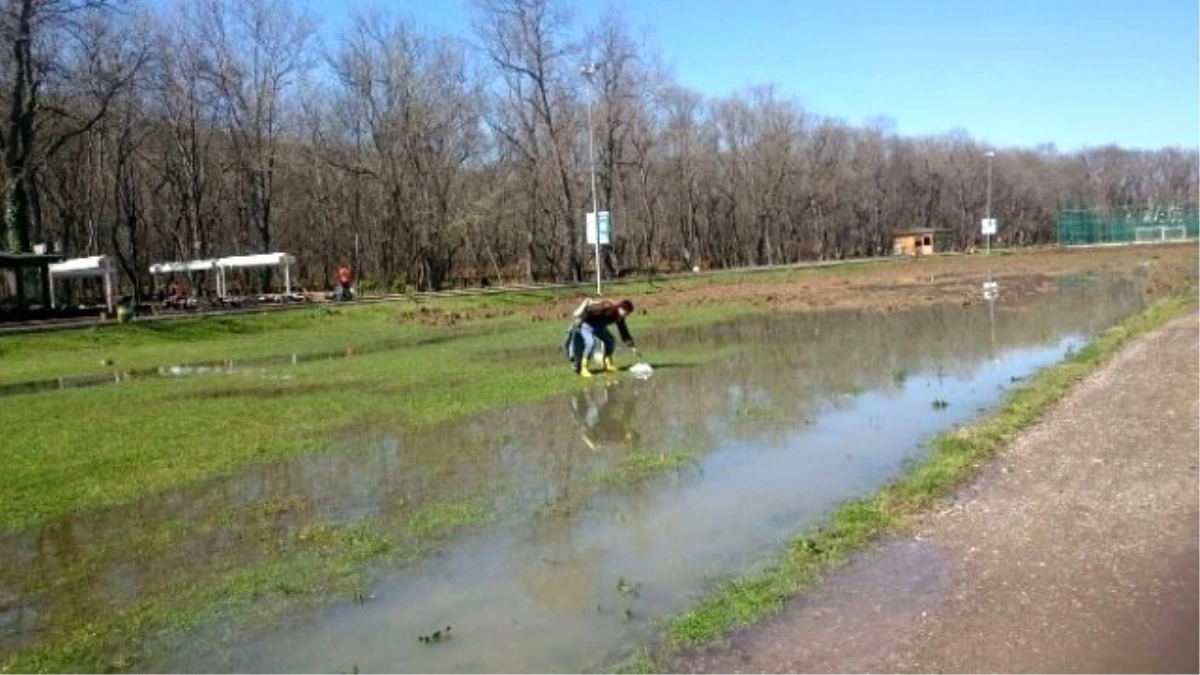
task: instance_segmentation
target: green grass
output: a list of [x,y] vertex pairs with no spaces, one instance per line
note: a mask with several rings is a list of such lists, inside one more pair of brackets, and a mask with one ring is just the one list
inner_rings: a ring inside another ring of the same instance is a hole
[[[241,539],[266,541],[267,552],[248,564],[243,553],[238,560],[203,561],[140,588],[138,601],[129,605],[112,604],[103,614],[93,614],[90,604],[55,603],[55,632],[41,637],[35,646],[0,662],[0,671],[25,672],[161,669],[155,655],[172,651],[161,644],[216,619],[235,622],[247,632],[315,605],[327,597],[366,602],[372,578],[363,569],[406,564],[462,529],[486,523],[495,515],[482,501],[443,499],[397,514],[342,525],[319,521],[307,522],[282,536],[272,524],[274,517],[310,508],[301,497],[273,497],[253,505],[236,531]],[[87,587],[90,569],[111,569],[111,557],[153,559],[164,552],[193,545],[190,540],[238,515],[219,508],[201,520],[141,525],[110,545],[122,549],[114,552],[94,541],[89,554],[63,569],[51,585],[39,593],[68,593]],[[627,488],[691,463],[691,457],[679,452],[635,451],[621,456],[615,464],[596,472],[571,494],[596,496],[605,490]],[[504,487],[490,483],[485,487],[494,492]]]
[[[363,346],[384,341],[419,341],[462,334],[467,329],[502,335],[529,325],[523,311],[589,295],[587,288],[579,287],[361,304],[354,303],[226,316],[135,322],[129,324],[103,323],[87,328],[38,333],[0,336],[0,384],[114,370],[127,371],[181,363],[249,359],[289,352],[316,352],[342,348],[348,344]],[[759,272],[725,272],[693,277],[684,276],[655,282],[631,281],[610,287],[612,292],[632,297],[640,307],[653,306],[652,296],[672,288],[771,282],[813,274],[836,274],[857,270],[861,265],[852,261],[828,267],[772,270]],[[699,309],[699,315],[745,310],[716,305]],[[456,316],[453,325],[432,325],[423,318]],[[903,264],[889,260],[875,265]]]
[[[24,529],[65,514],[126,503],[140,497],[230,473],[244,467],[328,449],[330,429],[363,427],[388,419],[413,432],[498,407],[543,398],[578,385],[558,350],[563,328],[559,323],[525,323],[488,333],[349,359],[316,362],[267,371],[172,380],[150,379],[112,386],[41,393],[10,398],[0,408],[0,428],[7,430],[0,442],[0,466],[7,480],[0,484],[0,533]],[[712,320],[737,312],[736,308],[709,308],[692,314],[659,312],[634,328],[643,338],[664,327]],[[715,354],[655,354],[677,362],[698,361]],[[525,357],[496,357],[499,348]],[[291,379],[270,379],[281,372]]]
[[695,464],[696,458],[684,451],[674,451],[660,452],[637,450],[626,455],[613,467],[600,473],[597,477],[599,484],[611,487],[627,487],[641,483],[665,472],[678,470]]
[[[0,337],[0,357],[6,366],[0,374],[0,384],[110,370],[128,371],[181,363],[248,359],[292,352],[316,352],[387,341],[413,342],[461,332],[461,327],[440,327],[404,320],[400,305],[364,305],[348,307],[306,309],[245,315],[120,324],[104,324],[85,329]],[[505,321],[489,321],[493,331],[503,330]]]
[[84,607],[74,620],[63,622],[52,635],[40,635],[37,644],[0,662],[0,672],[98,672],[165,669],[165,665],[155,661],[155,654],[175,652],[170,643],[195,628],[219,618],[235,625],[242,634],[251,634],[285,616],[291,616],[333,596],[365,603],[370,600],[365,590],[373,578],[364,564],[384,558],[393,565],[417,558],[461,530],[487,522],[490,516],[481,504],[469,502],[445,502],[426,505],[397,522],[362,522],[351,525],[316,523],[303,526],[290,536],[286,553],[252,565],[232,565],[216,572],[174,580],[168,592],[145,594],[132,604],[106,607],[103,612],[88,613]]
[[1197,297],[1194,292],[1161,300],[1143,312],[1110,329],[1062,363],[1049,367],[1008,395],[998,411],[990,417],[933,438],[924,457],[901,476],[874,495],[842,503],[820,524],[804,535],[791,540],[771,567],[730,581],[681,614],[666,619],[653,651],[643,646],[632,659],[619,667],[630,672],[661,672],[680,649],[712,643],[736,627],[758,622],[781,609],[787,600],[816,585],[824,574],[854,553],[876,542],[883,533],[900,530],[917,515],[971,477],[980,463],[1011,442],[1019,432],[1066,395],[1077,382],[1103,364],[1127,343],[1196,307]]
[[[0,662],[0,672],[72,672],[163,668],[156,655],[173,651],[162,644],[216,619],[235,622],[246,635],[329,598],[368,602],[373,568],[391,568],[412,561],[461,530],[489,522],[495,514],[481,501],[443,499],[388,518],[376,518],[344,525],[312,521],[292,530],[270,548],[279,550],[250,565],[217,563],[214,569],[191,567],[180,576],[160,580],[156,592],[142,587],[137,603],[112,606],[99,615],[89,612],[89,605],[69,606],[78,616],[58,616],[60,627],[53,635],[43,635],[35,646]],[[639,451],[623,456],[614,466],[596,473],[583,487],[626,489],[692,461],[680,453]],[[134,529],[120,544],[146,558],[172,548],[188,546],[190,537],[231,515],[218,511],[202,522],[173,522]],[[268,525],[274,516],[308,507],[300,498],[278,498],[264,501],[252,509],[261,519],[264,526],[239,529],[242,538],[272,539],[280,534]],[[74,579],[59,578],[44,592],[67,591],[85,585],[92,558],[88,558],[69,569]],[[96,559],[96,568],[107,569],[105,561]]]
[[[0,406],[0,468],[7,478],[0,485],[0,533],[30,531],[71,514],[91,514],[157,494],[308,454],[345,451],[338,435],[370,436],[382,429],[416,432],[489,410],[590,386],[572,375],[557,349],[563,326],[556,322],[516,323],[492,319],[497,331],[464,332],[450,340],[349,359],[176,380],[144,379],[115,386],[18,396]],[[277,495],[237,512],[223,506],[172,522],[143,516],[123,537],[95,535],[83,555],[65,556],[45,579],[17,581],[25,598],[54,598],[41,605],[44,629],[30,648],[0,657],[0,671],[34,671],[155,669],[152,655],[163,651],[161,643],[221,617],[257,627],[331,597],[359,599],[371,582],[364,569],[406,564],[458,531],[488,521],[494,514],[477,499],[498,500],[507,485],[492,476],[467,499],[447,497],[404,506],[399,513],[345,524],[324,522],[305,513],[298,530],[279,530],[275,518],[310,508],[303,498]],[[89,582],[93,575],[132,560],[153,561],[202,541],[207,532],[230,531],[253,546],[239,545],[233,554],[212,553],[179,568],[139,574],[139,596],[127,600],[95,595],[106,584]],[[596,493],[646,480],[678,464],[673,454],[635,453],[591,481]],[[634,329],[645,340],[657,329],[736,314],[740,308],[707,308],[702,312],[657,312]],[[674,350],[657,354],[673,363],[699,363],[715,354]],[[133,343],[154,346],[154,339],[139,334]]]
[[[200,320],[105,326],[89,330],[0,338],[1,381],[14,381],[97,370],[100,358],[112,358],[120,369],[317,350],[387,341],[402,341],[407,347],[346,359],[180,380],[146,379],[109,387],[52,392],[1,399],[0,473],[0,534],[43,528],[70,514],[86,514],[308,454],[342,451],[337,435],[381,428],[419,431],[493,409],[552,396],[586,384],[571,376],[559,348],[565,321],[534,322],[506,311],[555,301],[555,292],[539,292],[447,299],[423,305],[444,313],[482,311],[451,326],[420,324],[400,316],[421,311],[415,303],[340,307]],[[265,538],[264,553],[251,561],[219,559],[199,571],[183,569],[129,603],[80,604],[32,647],[0,664],[6,670],[147,670],[145,639],[174,635],[216,617],[234,615],[252,625],[266,614],[286,612],[328,596],[357,597],[365,586],[364,566],[408,560],[461,529],[485,522],[490,515],[478,502],[448,497],[419,504],[398,514],[347,524],[312,522],[284,537],[267,526],[243,528],[246,536]],[[694,365],[723,355],[726,350],[654,351],[655,331],[709,323],[755,312],[746,306],[714,304],[668,308],[636,316],[631,328],[655,361]],[[689,463],[686,451],[637,451],[591,477],[591,495],[640,483]],[[144,560],[187,545],[198,528],[219,527],[221,519],[246,517],[217,509],[202,522],[166,522],[132,529],[122,543]],[[88,575],[108,567],[92,557],[112,554],[94,549],[64,569],[42,593],[88,589]],[[264,520],[305,505],[280,497],[253,506]],[[770,278],[787,272],[721,275],[720,284]],[[745,588],[747,598],[760,597],[762,589]],[[767,410],[746,416],[771,419]]]
[[577,486],[573,486],[568,496],[538,504],[534,512],[538,517],[568,517],[576,513],[599,495],[619,490],[624,490],[648,483],[652,479],[696,465],[697,459],[692,453],[682,450],[653,451],[642,449],[634,449],[623,455],[614,462],[585,476]]

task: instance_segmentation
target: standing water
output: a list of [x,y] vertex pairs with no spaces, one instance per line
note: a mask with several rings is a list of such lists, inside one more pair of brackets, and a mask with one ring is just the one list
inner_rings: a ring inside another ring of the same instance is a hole
[[[373,585],[359,599],[288,613],[288,620],[247,631],[245,617],[223,616],[178,639],[170,638],[138,669],[281,672],[481,672],[575,671],[604,668],[648,630],[648,620],[687,608],[697,595],[772,558],[788,536],[808,527],[842,500],[868,493],[897,475],[927,439],[996,405],[1008,388],[1143,306],[1135,285],[1107,278],[1065,283],[1058,293],[1008,305],[938,306],[893,313],[857,311],[777,315],[671,332],[646,341],[655,352],[710,347],[718,356],[700,367],[655,360],[655,377],[645,382],[622,376],[566,385],[560,398],[485,415],[418,434],[406,433],[401,419],[373,421],[371,428],[338,433],[339,451],[277,463],[99,512],[70,515],[34,531],[5,536],[0,544],[0,655],[28,648],[34,639],[74,616],[99,616],[178,587],[201,585],[233,567],[261,568],[291,559],[309,531],[365,524],[397,542],[410,522],[454,502],[478,505],[495,517],[411,564],[376,566]],[[626,478],[630,465],[686,455],[692,459],[644,484]],[[450,625],[449,640],[418,640]]]
[[[1098,288],[1084,285],[1014,310],[985,305],[967,309],[939,307],[886,315],[858,312],[779,316],[697,329],[671,338],[661,346],[708,343],[717,348],[741,346],[710,365],[694,368],[661,367],[653,381],[602,383],[558,401],[507,412],[478,427],[505,438],[503,453],[549,458],[550,471],[527,469],[532,480],[504,501],[509,513],[529,513],[531,504],[562,501],[573,486],[557,462],[579,470],[589,462],[646,446],[663,452],[684,448],[698,458],[695,465],[640,487],[614,489],[586,500],[586,508],[510,518],[453,546],[439,556],[395,573],[374,588],[368,604],[333,606],[225,653],[178,665],[231,671],[557,672],[604,668],[647,629],[646,619],[685,609],[697,594],[770,558],[786,537],[818,519],[840,501],[876,490],[919,453],[922,441],[997,404],[1007,387],[1083,345],[1088,337],[1141,307],[1133,288]],[[418,638],[449,626],[452,639],[431,643]]]

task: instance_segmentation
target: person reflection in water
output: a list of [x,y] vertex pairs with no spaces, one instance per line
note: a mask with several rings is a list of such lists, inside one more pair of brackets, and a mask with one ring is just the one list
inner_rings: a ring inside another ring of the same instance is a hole
[[632,393],[615,381],[605,381],[604,387],[591,387],[573,392],[570,402],[574,418],[582,430],[582,437],[586,444],[594,450],[604,444],[629,444],[637,441],[640,437],[633,423],[635,400]]

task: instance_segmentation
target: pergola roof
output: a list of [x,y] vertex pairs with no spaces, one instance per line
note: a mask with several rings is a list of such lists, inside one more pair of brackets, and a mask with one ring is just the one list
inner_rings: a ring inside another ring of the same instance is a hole
[[217,259],[206,259],[204,260],[178,261],[152,264],[149,268],[150,274],[166,274],[210,270],[217,267]]
[[92,277],[112,275],[116,273],[116,269],[108,256],[93,256],[82,258],[76,258],[49,265],[49,271],[52,277]]

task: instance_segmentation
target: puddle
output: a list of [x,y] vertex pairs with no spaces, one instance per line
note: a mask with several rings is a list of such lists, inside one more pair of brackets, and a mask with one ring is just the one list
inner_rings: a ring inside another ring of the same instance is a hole
[[[434,561],[401,573],[372,590],[377,599],[365,606],[336,606],[289,630],[225,652],[225,659],[206,658],[183,666],[237,672],[311,672],[339,670],[426,672],[562,672],[602,668],[648,619],[685,608],[689,596],[722,578],[755,565],[800,524],[820,516],[838,501],[871,490],[896,473],[928,433],[974,415],[977,408],[990,404],[1013,373],[1028,373],[1061,357],[1069,340],[1045,348],[1005,351],[999,364],[952,376],[931,374],[910,377],[900,389],[811,401],[802,411],[817,420],[805,426],[773,419],[754,431],[728,404],[746,399],[745,385],[695,387],[693,401],[680,396],[670,413],[706,426],[698,471],[674,476],[642,489],[597,497],[580,515],[516,524],[468,538]],[[433,649],[416,641],[416,636],[444,623],[454,625],[454,641]],[[930,400],[938,395],[954,401],[954,412],[931,413]],[[621,578],[641,589],[637,598],[619,592]],[[655,401],[684,393],[668,384]]]
[[[1076,286],[1014,306],[933,307],[887,314],[854,311],[784,315],[677,331],[657,338],[656,347],[707,345],[739,349],[703,367],[662,369],[649,381],[603,379],[552,400],[466,420],[422,434],[405,434],[393,420],[377,420],[369,430],[346,430],[335,440],[344,450],[266,466],[108,511],[65,518],[34,531],[4,537],[0,546],[0,654],[24,648],[38,631],[53,630],[61,617],[107,611],[238,565],[270,562],[297,550],[296,532],[311,524],[370,522],[392,537],[425,505],[470,499],[496,514],[494,522],[444,546],[438,556],[387,573],[364,604],[340,603],[289,618],[285,626],[254,636],[233,634],[222,623],[165,647],[160,660],[146,667],[171,671],[292,672],[489,672],[572,671],[601,668],[655,617],[684,608],[697,591],[759,563],[789,535],[843,499],[872,490],[897,473],[919,450],[921,441],[996,404],[1006,388],[1086,342],[1087,337],[1143,307],[1134,284],[1109,282]],[[697,462],[639,487],[599,485],[596,479],[632,453],[667,453],[692,452]],[[430,645],[417,639],[452,624],[454,639]]]

